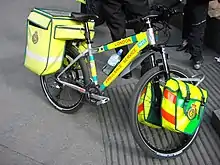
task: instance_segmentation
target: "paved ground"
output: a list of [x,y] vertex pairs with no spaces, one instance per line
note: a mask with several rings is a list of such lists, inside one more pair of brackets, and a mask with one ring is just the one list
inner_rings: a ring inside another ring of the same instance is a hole
[[[108,105],[97,108],[87,105],[83,106],[82,110],[73,115],[67,115],[57,112],[46,100],[40,87],[39,78],[28,71],[23,66],[23,55],[25,44],[25,22],[30,9],[35,6],[40,7],[56,7],[75,11],[79,9],[77,5],[73,0],[20,0],[18,1],[10,0],[0,2],[0,19],[1,23],[0,30],[0,92],[0,103],[1,107],[0,124],[0,165],[39,165],[43,164],[50,165],[78,165],[83,164],[106,165],[110,164],[119,165],[142,164],[200,164],[217,165],[220,160],[218,156],[220,151],[219,139],[209,124],[210,110],[218,108],[219,98],[214,94],[216,90],[220,89],[218,81],[208,80],[204,85],[210,88],[212,94],[207,120],[204,124],[203,128],[197,141],[191,150],[182,156],[174,160],[164,161],[160,161],[147,158],[142,155],[140,150],[136,147],[126,122],[118,123],[118,117],[122,117],[126,121],[127,117],[126,111],[127,107],[127,103],[136,78],[138,77],[138,70],[133,80],[129,81],[118,79],[107,93],[113,100]],[[206,67],[202,71],[210,70],[205,74],[217,79],[219,68],[218,64],[213,64],[213,57],[215,54],[209,50],[205,50]],[[188,55],[177,53],[173,50],[169,50],[172,57],[172,61],[190,70],[189,67]],[[110,41],[108,30],[104,26],[97,29],[96,44],[100,44],[104,41]],[[107,59],[109,54],[97,55],[98,62],[101,67]],[[180,37],[172,38],[171,42],[177,41]],[[175,36],[180,36],[179,31],[175,30]],[[122,103],[117,102],[121,98]],[[99,75],[103,78],[101,71]],[[110,104],[115,101],[116,104]],[[213,82],[212,86],[209,85]]]

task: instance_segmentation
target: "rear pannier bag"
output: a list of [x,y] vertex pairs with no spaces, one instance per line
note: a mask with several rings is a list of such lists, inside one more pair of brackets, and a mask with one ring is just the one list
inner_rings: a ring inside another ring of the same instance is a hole
[[[27,37],[25,53],[24,66],[33,72],[38,75],[46,75],[54,73],[60,69],[62,65],[64,57],[66,40],[85,40],[85,31],[83,22],[73,21],[70,16],[71,12],[62,11],[45,9],[34,8],[31,12],[28,17],[27,24],[27,31],[26,33]],[[94,22],[89,22],[89,27],[91,39],[95,38],[94,37]]]

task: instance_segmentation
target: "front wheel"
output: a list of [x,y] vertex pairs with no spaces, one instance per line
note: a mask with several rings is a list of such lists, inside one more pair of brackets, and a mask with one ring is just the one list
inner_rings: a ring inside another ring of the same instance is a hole
[[[175,157],[183,153],[193,142],[197,135],[199,128],[196,131],[192,136],[187,135],[182,133],[178,133],[167,130],[163,128],[153,128],[146,125],[141,124],[138,120],[138,111],[139,101],[141,96],[149,83],[152,84],[159,81],[160,88],[162,84],[165,85],[165,71],[161,70],[157,67],[156,67],[145,73],[137,84],[132,98],[131,109],[131,130],[135,140],[142,149],[146,153],[151,156],[157,158],[168,158]],[[180,68],[175,66],[169,65],[171,77],[175,77],[188,78],[192,75]],[[158,104],[153,104],[153,112],[160,112],[160,107],[161,99]],[[151,105],[152,103],[150,98],[148,103],[145,105]],[[161,92],[163,90],[158,90]]]

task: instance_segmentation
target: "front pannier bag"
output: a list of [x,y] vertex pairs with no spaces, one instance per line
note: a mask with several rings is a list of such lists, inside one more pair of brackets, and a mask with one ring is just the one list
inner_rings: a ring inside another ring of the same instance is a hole
[[199,126],[201,122],[204,115],[208,95],[207,91],[201,88],[189,83],[186,83],[180,80],[174,79],[169,79],[166,83],[163,94],[162,102],[161,106],[162,126],[163,127],[172,131],[183,133],[190,135],[193,135]]
[[[139,100],[138,109],[138,121],[143,124],[153,128],[161,128],[161,117],[160,108],[160,104],[157,103],[156,98],[155,84],[150,82],[151,83],[148,83],[142,92]],[[163,91],[163,87],[161,85],[160,90],[161,93]]]

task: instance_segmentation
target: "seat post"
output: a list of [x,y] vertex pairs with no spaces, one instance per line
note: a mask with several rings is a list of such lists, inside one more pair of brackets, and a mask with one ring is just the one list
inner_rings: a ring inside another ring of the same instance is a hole
[[85,35],[87,42],[87,44],[91,44],[90,32],[89,29],[88,22],[85,22]]

